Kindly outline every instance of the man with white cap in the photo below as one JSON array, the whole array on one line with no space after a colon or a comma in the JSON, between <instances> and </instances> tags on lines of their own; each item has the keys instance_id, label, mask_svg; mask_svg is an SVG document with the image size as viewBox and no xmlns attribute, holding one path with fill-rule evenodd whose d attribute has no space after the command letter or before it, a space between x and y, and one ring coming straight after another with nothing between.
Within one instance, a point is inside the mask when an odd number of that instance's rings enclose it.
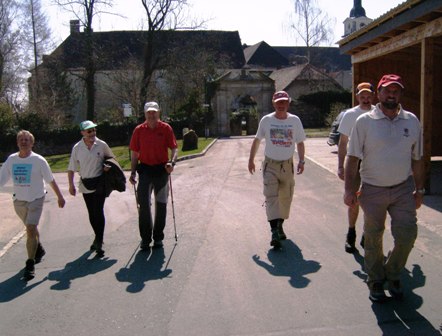
<instances>
[{"instance_id":1,"label":"man with white cap","mask_svg":"<svg viewBox=\"0 0 442 336\"><path fill-rule=\"evenodd\" d=\"M305 162L304 160L305 150L304 141L306 137L302 124L299 118L292 114L288 113L291 99L287 92L283 91L279 91L273 94L272 101L275 111L263 117L260 121L256 135L251 147L248 165L248 170L252 175L255 171L255 166L254 159L258 150L261 140L265 138L265 158L262 164L264 191L263 191L266 202L266 209L267 219L270 224L272 234L270 245L277 249L281 247L281 240L287 239L283 227L283 221L289 217L295 182L294 177L294 169L293 157L296 147L298 155L298 162L296 166L296 170L297 174L303 174Z\"/></svg>"},{"instance_id":2,"label":"man with white cap","mask_svg":"<svg viewBox=\"0 0 442 336\"><path fill-rule=\"evenodd\" d=\"M417 209L421 206L425 192L424 187L422 135L421 125L414 114L403 109L400 102L404 87L401 76L388 74L382 77L377 86L377 95L379 102L374 109L358 118L351 134L345 166L345 189L344 200L345 204L352 207L359 203L364 212L365 260L365 269L368 276L367 283L370 291L369 298L374 302L382 302L386 299L383 283L388 282L388 290L393 298L402 299L403 292L399 277L404 268L417 236ZM383 251L383 237L387 212L391 218L391 230L394 241L394 246L385 259ZM359 197L358 195L359 185L357 177L358 169L362 180ZM361 159L360 169L357 167Z\"/></svg>"},{"instance_id":3,"label":"man with white cap","mask_svg":"<svg viewBox=\"0 0 442 336\"><path fill-rule=\"evenodd\" d=\"M344 180L344 163L347 152L348 141L352 130L357 118L364 113L371 111L375 106L372 105L374 97L374 89L371 83L363 82L358 84L356 90L356 100L358 101L358 105L346 111L341 120L337 131L340 133L340 137L338 145L338 175L341 180ZM352 253L356 251L355 245L356 235L356 224L359 212L359 206L357 205L353 207L348 207L347 215L348 221L348 230L346 238L345 248L345 252ZM362 234L361 245L364 248L364 237ZM357 177L360 181L359 173Z\"/></svg>"},{"instance_id":4,"label":"man with white cap","mask_svg":"<svg viewBox=\"0 0 442 336\"><path fill-rule=\"evenodd\" d=\"M172 127L168 124L160 120L160 109L158 103L154 102L146 102L144 108L146 121L135 128L130 141L131 159L131 175L129 180L131 184L136 185L136 173L138 173L139 179L137 190L137 201L139 205L139 230L141 238L140 248L143 250L148 250L153 239L153 246L159 248L163 247L164 231L166 221L168 196L169 194L169 175L174 169L177 157L177 145L175 136ZM151 201L152 191L154 192L155 198L155 212L154 221L152 220ZM169 151L170 149L171 155L169 160Z\"/></svg>"}]
</instances>

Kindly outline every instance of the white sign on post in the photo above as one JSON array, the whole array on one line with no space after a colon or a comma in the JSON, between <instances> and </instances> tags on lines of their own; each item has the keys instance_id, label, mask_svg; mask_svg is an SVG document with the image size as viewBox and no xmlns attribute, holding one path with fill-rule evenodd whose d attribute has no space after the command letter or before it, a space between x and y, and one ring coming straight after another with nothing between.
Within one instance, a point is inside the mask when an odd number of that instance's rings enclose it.
<instances>
[{"instance_id":1,"label":"white sign on post","mask_svg":"<svg viewBox=\"0 0 442 336\"><path fill-rule=\"evenodd\" d=\"M125 118L131 117L132 115L132 109L131 104L122 104L123 108L123 114Z\"/></svg>"}]
</instances>

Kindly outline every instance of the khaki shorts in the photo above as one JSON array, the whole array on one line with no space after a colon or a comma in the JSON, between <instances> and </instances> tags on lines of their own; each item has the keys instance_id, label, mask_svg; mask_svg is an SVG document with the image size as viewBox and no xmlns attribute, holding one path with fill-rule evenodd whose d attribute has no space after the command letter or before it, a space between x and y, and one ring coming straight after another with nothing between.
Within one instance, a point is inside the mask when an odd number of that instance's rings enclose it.
<instances>
[{"instance_id":1,"label":"khaki shorts","mask_svg":"<svg viewBox=\"0 0 442 336\"><path fill-rule=\"evenodd\" d=\"M14 200L14 207L15 211L25 225L38 225L40 218L42 213L45 196L34 200L30 202L18 200Z\"/></svg>"}]
</instances>

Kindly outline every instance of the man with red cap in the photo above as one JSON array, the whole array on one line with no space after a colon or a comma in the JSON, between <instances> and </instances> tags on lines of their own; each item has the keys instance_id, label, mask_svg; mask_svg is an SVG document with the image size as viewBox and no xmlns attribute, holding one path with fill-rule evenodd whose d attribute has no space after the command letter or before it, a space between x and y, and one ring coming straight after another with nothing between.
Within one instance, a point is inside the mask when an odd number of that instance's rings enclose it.
<instances>
[{"instance_id":1,"label":"man with red cap","mask_svg":"<svg viewBox=\"0 0 442 336\"><path fill-rule=\"evenodd\" d=\"M305 164L304 157L305 152L304 141L306 137L301 121L298 117L288 112L291 99L285 90L274 93L272 101L275 111L263 117L260 122L256 135L251 147L248 165L248 170L252 175L255 171L255 166L254 159L262 139L265 139L265 158L262 165L264 189L264 194L266 202L266 208L267 220L269 221L272 233L270 245L276 248L281 248L281 240L287 239L283 229L283 221L289 217L295 182L294 177L294 168L293 157L296 146L298 157L298 162L296 166L296 171L298 175L303 173Z\"/></svg>"},{"instance_id":2,"label":"man with red cap","mask_svg":"<svg viewBox=\"0 0 442 336\"><path fill-rule=\"evenodd\" d=\"M359 203L364 212L365 260L365 268L368 275L367 283L370 291L369 298L374 302L384 302L387 298L383 286L387 282L389 293L393 298L402 299L403 292L400 280L400 275L405 266L417 236L417 209L421 206L425 192L424 187L422 135L421 125L414 114L403 109L400 103L404 88L401 76L388 74L382 77L377 86L377 95L379 102L374 109L358 118L351 134L345 166L345 188L344 201L346 205L353 207ZM391 230L394 241L394 246L385 259L383 251L383 237L387 212L391 218ZM357 193L360 187L357 178L359 161L361 161L359 170L362 182L359 197Z\"/></svg>"},{"instance_id":3,"label":"man with red cap","mask_svg":"<svg viewBox=\"0 0 442 336\"><path fill-rule=\"evenodd\" d=\"M363 82L356 87L356 100L358 101L358 105L346 111L345 112L339 124L338 131L340 134L338 146L338 169L337 173L340 179L344 181L344 163L347 152L347 147L349 138L357 118L364 113L371 111L374 107L372 104L374 97L374 89L371 83ZM355 245L356 235L356 224L359 213L359 206L355 206L353 207L348 207L347 215L348 219L348 230L345 245L345 251L348 253L352 253L356 251ZM363 234L360 243L363 248L364 246L364 238ZM360 181L359 173L357 177Z\"/></svg>"}]
</instances>

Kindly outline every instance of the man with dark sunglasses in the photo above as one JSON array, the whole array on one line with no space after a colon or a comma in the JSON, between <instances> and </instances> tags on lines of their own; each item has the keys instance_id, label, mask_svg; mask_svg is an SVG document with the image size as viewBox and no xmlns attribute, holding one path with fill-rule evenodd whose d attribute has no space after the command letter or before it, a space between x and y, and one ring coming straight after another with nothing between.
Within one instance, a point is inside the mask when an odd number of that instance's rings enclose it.
<instances>
[{"instance_id":1,"label":"man with dark sunglasses","mask_svg":"<svg viewBox=\"0 0 442 336\"><path fill-rule=\"evenodd\" d=\"M89 220L95 234L95 238L89 250L95 251L99 257L104 255L104 250L102 250L105 224L104 207L106 195L101 189L97 188L104 171L108 168L104 165L104 161L108 158L115 157L107 143L101 140L96 137L96 129L97 125L91 121L87 120L80 123L80 131L83 138L73 146L68 169L69 192L72 196L76 196L76 190L74 182L74 175L75 171L79 172L80 178L78 186L78 190L82 193L88 212Z\"/></svg>"}]
</instances>

